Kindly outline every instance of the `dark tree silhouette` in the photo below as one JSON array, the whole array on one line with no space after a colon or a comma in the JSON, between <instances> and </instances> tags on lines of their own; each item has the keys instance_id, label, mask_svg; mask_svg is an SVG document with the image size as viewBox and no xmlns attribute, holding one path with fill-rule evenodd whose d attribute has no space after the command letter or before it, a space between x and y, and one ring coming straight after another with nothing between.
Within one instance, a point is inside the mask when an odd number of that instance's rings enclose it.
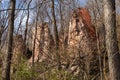
<instances>
[{"instance_id":1,"label":"dark tree silhouette","mask_svg":"<svg viewBox=\"0 0 120 80\"><path fill-rule=\"evenodd\" d=\"M15 12L15 8L16 0L10 0L10 6L9 15L9 19L8 32L7 46L5 57L5 60L3 65L3 69L2 78L4 80L10 80L10 71L11 65L12 51L13 38L14 24L14 19L15 15L14 17Z\"/></svg>"},{"instance_id":2,"label":"dark tree silhouette","mask_svg":"<svg viewBox=\"0 0 120 80\"><path fill-rule=\"evenodd\" d=\"M57 27L55 15L55 9L54 4L54 0L52 0L52 18L54 29L54 35L55 47L56 53L58 60L58 69L62 68L61 67L60 56L58 52L59 48L59 39Z\"/></svg>"}]
</instances>

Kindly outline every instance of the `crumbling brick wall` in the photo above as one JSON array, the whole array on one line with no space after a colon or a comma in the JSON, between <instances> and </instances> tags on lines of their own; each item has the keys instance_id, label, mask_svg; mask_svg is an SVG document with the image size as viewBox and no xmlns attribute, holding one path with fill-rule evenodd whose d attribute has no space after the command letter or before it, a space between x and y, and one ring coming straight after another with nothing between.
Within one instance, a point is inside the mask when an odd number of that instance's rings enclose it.
<instances>
[{"instance_id":1,"label":"crumbling brick wall","mask_svg":"<svg viewBox=\"0 0 120 80\"><path fill-rule=\"evenodd\" d=\"M23 54L25 50L25 46L22 35L15 35L13 38L13 50L12 63L12 71L14 71L19 64L23 58Z\"/></svg>"},{"instance_id":2,"label":"crumbling brick wall","mask_svg":"<svg viewBox=\"0 0 120 80\"><path fill-rule=\"evenodd\" d=\"M91 22L91 18L88 11L86 10L88 9L82 8L78 8L76 11L75 9L72 15L72 19L71 17L69 25L68 41L68 52L71 58L72 57L74 59L79 58L77 57L86 58L82 61L84 61L86 66L85 66L82 68L86 67L87 70L85 70L89 72L87 72L89 75L90 69L91 61L96 58L97 58L95 52L97 47L96 46L96 33L95 28L92 24ZM82 62L81 63L82 65Z\"/></svg>"},{"instance_id":3,"label":"crumbling brick wall","mask_svg":"<svg viewBox=\"0 0 120 80\"><path fill-rule=\"evenodd\" d=\"M74 54L78 53L78 50L80 50L84 53L88 55L88 54L92 52L93 49L94 51L93 47L90 47L94 45L91 43L96 43L96 39L95 30L94 26L92 25L90 16L87 10L83 8L80 8L74 11L71 19L69 25L69 30L68 41L68 45L70 49L74 49L72 50Z\"/></svg>"},{"instance_id":4,"label":"crumbling brick wall","mask_svg":"<svg viewBox=\"0 0 120 80\"><path fill-rule=\"evenodd\" d=\"M35 37L34 33L35 35L35 31L34 29L33 36L33 42L34 40L35 38L35 44L34 57L34 62L39 61L37 62L41 62L43 59L47 58L48 52L49 54L50 42L50 31L47 23L43 23L41 24L37 27L36 36L36 40ZM31 59L28 61L32 62L32 56Z\"/></svg>"}]
</instances>

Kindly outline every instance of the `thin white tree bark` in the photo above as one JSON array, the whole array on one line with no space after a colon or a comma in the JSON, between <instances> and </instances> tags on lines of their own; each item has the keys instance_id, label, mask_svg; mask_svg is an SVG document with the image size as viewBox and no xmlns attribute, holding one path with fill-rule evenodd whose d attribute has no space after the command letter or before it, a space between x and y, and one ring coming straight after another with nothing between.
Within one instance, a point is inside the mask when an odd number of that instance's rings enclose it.
<instances>
[{"instance_id":1,"label":"thin white tree bark","mask_svg":"<svg viewBox=\"0 0 120 80\"><path fill-rule=\"evenodd\" d=\"M104 6L104 21L106 34L105 38L106 36L106 49L107 49L109 65L110 77L111 80L120 80L120 56L119 52L117 39L116 34L116 16L115 12L116 14L115 5L115 0L103 0Z\"/></svg>"}]
</instances>

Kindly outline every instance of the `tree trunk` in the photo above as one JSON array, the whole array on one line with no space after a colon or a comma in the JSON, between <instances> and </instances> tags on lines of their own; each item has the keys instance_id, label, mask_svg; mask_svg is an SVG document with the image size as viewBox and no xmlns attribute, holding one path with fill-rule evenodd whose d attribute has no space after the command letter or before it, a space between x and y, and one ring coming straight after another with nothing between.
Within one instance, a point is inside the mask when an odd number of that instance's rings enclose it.
<instances>
[{"instance_id":1,"label":"tree trunk","mask_svg":"<svg viewBox=\"0 0 120 80\"><path fill-rule=\"evenodd\" d=\"M61 67L60 56L58 52L59 48L59 39L57 27L55 16L55 11L54 4L54 0L52 0L52 18L54 29L54 36L55 46L56 54L58 61L58 69L62 68Z\"/></svg>"},{"instance_id":2,"label":"tree trunk","mask_svg":"<svg viewBox=\"0 0 120 80\"><path fill-rule=\"evenodd\" d=\"M104 6L104 21L106 34L105 38L106 36L106 47L108 55L109 63L110 77L111 80L120 80L120 56L118 46L116 34L116 21L115 6L115 0L103 0Z\"/></svg>"},{"instance_id":3,"label":"tree trunk","mask_svg":"<svg viewBox=\"0 0 120 80\"><path fill-rule=\"evenodd\" d=\"M30 13L29 9L30 3L33 1L31 0L30 0L27 7L28 12L26 22L26 26L24 34L24 41L26 44L27 35L28 27L29 21L28 23L29 19L29 15Z\"/></svg>"},{"instance_id":4,"label":"tree trunk","mask_svg":"<svg viewBox=\"0 0 120 80\"><path fill-rule=\"evenodd\" d=\"M14 24L14 18L15 10L15 6L16 0L10 0L10 8L11 10L9 12L10 17L9 15L9 21L8 34L7 48L6 52L5 59L3 66L3 70L2 77L3 80L10 80L10 68L11 64L12 52L12 48L13 38Z\"/></svg>"},{"instance_id":5,"label":"tree trunk","mask_svg":"<svg viewBox=\"0 0 120 80\"><path fill-rule=\"evenodd\" d=\"M28 4L27 9L28 12L26 22L26 26L24 34L24 38L25 48L24 54L26 55L27 51L27 42L26 44L27 40L27 36L28 30L29 18L30 10L29 9L30 3L33 1L31 0L30 0Z\"/></svg>"},{"instance_id":6,"label":"tree trunk","mask_svg":"<svg viewBox=\"0 0 120 80\"><path fill-rule=\"evenodd\" d=\"M54 39L56 47L56 49L59 49L59 40L57 27L55 16L54 4L54 0L52 0L52 12L53 20L54 32Z\"/></svg>"},{"instance_id":7,"label":"tree trunk","mask_svg":"<svg viewBox=\"0 0 120 80\"><path fill-rule=\"evenodd\" d=\"M1 48L1 43L2 33L0 29L0 31L0 50Z\"/></svg>"},{"instance_id":8,"label":"tree trunk","mask_svg":"<svg viewBox=\"0 0 120 80\"><path fill-rule=\"evenodd\" d=\"M1 52L1 47L2 45L1 46L2 42L2 35L4 31L4 28L2 24L0 27L0 50Z\"/></svg>"}]
</instances>

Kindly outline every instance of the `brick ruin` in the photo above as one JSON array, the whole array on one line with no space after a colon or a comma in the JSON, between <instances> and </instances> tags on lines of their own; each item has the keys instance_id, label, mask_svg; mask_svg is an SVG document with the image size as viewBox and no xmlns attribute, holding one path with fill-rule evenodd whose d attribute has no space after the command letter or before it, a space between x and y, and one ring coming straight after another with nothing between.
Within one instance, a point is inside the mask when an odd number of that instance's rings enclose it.
<instances>
[{"instance_id":1,"label":"brick ruin","mask_svg":"<svg viewBox=\"0 0 120 80\"><path fill-rule=\"evenodd\" d=\"M67 44L68 42L66 49L67 47L67 53L65 52L69 57L73 59L77 59L80 55L80 58L84 58L85 60L85 64L88 70L91 63L90 61L95 60L96 56L96 33L95 28L91 21L91 16L89 14L88 10L84 8L79 8L75 10L74 10L69 23L69 30L67 36L68 34L67 39L68 39ZM47 23L43 23L41 24L37 27L36 40L35 37L35 29L33 32L33 42L35 38L35 45L34 58L34 62L41 62L46 59L49 54L51 49L55 50L54 49L54 41L51 35L50 36L50 31ZM30 63L32 63L32 56L29 60ZM63 44L60 40L60 47ZM94 61L92 62L95 64L97 64ZM54 51L51 53L54 54ZM61 39L60 36L59 38Z\"/></svg>"},{"instance_id":2,"label":"brick ruin","mask_svg":"<svg viewBox=\"0 0 120 80\"><path fill-rule=\"evenodd\" d=\"M13 59L13 63L17 61L18 64L20 62L22 57L23 57L23 52L25 51L24 46L25 48L25 44L24 44L22 35L16 35L15 37L14 35L13 42L13 54L12 59L13 57L12 61Z\"/></svg>"},{"instance_id":3,"label":"brick ruin","mask_svg":"<svg viewBox=\"0 0 120 80\"><path fill-rule=\"evenodd\" d=\"M75 62L82 64L83 62L84 66L80 65L83 66L81 67L84 71L86 68L87 74L93 73L91 74L95 74L96 71L94 71L99 69L97 68L93 68L97 66L98 66L98 60L96 60L97 56L96 51L97 51L97 47L96 34L95 28L92 24L91 20L91 16L89 14L88 10L84 8L79 8L75 10L74 10L71 18L69 24L68 42L68 54L70 55L71 59L75 59L77 60L72 63L73 64L77 63ZM77 69L78 73L79 73L80 68L78 67L74 68ZM78 66L79 66L79 65L75 65ZM72 70L72 65L71 68ZM93 70L90 69L92 68ZM73 69L72 71L74 71ZM92 66L93 65L95 66Z\"/></svg>"},{"instance_id":4,"label":"brick ruin","mask_svg":"<svg viewBox=\"0 0 120 80\"><path fill-rule=\"evenodd\" d=\"M95 27L92 25L90 16L88 11L86 10L88 9L80 8L76 10L75 10L72 15L72 17L69 24L69 28L68 39L68 46L71 51L69 52L73 51L71 52L74 53L74 57L78 52L79 54L79 50L86 55L87 55L93 52L96 46L95 47L96 42Z\"/></svg>"},{"instance_id":5,"label":"brick ruin","mask_svg":"<svg viewBox=\"0 0 120 80\"><path fill-rule=\"evenodd\" d=\"M88 10L84 8L79 8L75 10L74 10L69 23L69 29L67 39L68 39L67 44L68 42L67 48L67 52L70 57L70 58L74 59L80 57L80 58L84 58L85 56L85 60L87 69L89 69L91 62L90 61L95 59L96 57L96 39L96 33L95 28L91 21L91 16L89 14ZM54 48L54 41L51 35L50 36L50 31L49 27L47 23L41 23L37 28L36 35L36 39L35 36L35 28L33 31L33 35L32 33L33 38L31 43L33 48L34 41L35 39L35 43L34 58L34 62L41 62L46 59L48 58L48 54L50 53L50 50ZM13 57L14 57L13 61L15 61L16 60L19 54L19 53L23 53L24 47L23 43L22 43L23 41L21 37L22 36L17 36L14 38L15 42L13 53L14 53ZM32 63L32 56L29 60L30 63ZM21 46L16 46L19 45ZM62 44L61 42L60 44ZM18 55L16 55L17 53Z\"/></svg>"},{"instance_id":6,"label":"brick ruin","mask_svg":"<svg viewBox=\"0 0 120 80\"><path fill-rule=\"evenodd\" d=\"M40 62L45 59L46 59L49 52L50 46L50 31L47 23L43 23L41 24L37 27L36 36L36 40L35 37L34 33L35 35L35 29L33 32L33 41L32 43L34 44L33 42L34 42L34 38L35 39L35 45L34 56L34 62ZM31 59L28 61L32 62L32 56Z\"/></svg>"},{"instance_id":7,"label":"brick ruin","mask_svg":"<svg viewBox=\"0 0 120 80\"><path fill-rule=\"evenodd\" d=\"M16 71L16 67L20 64L23 59L23 54L25 50L25 46L24 41L22 35L14 35L13 40L13 50L12 63L11 61L12 67L11 68L12 72Z\"/></svg>"}]
</instances>

